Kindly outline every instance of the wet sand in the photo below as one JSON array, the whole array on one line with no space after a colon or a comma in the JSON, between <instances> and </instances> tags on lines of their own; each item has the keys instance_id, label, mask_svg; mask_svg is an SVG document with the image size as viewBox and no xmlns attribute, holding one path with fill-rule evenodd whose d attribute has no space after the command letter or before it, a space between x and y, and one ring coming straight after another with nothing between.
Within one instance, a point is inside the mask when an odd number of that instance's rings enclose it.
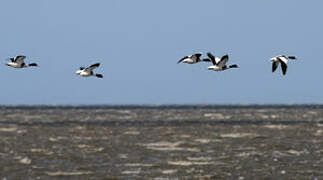
<instances>
[{"instance_id":1,"label":"wet sand","mask_svg":"<svg viewBox=\"0 0 323 180\"><path fill-rule=\"evenodd\" d=\"M274 107L202 108L197 107L191 108L95 108L91 109L73 108L52 108L27 110L23 108L7 108L0 110L0 179L147 179L315 179L323 179L323 108Z\"/></svg>"}]
</instances>

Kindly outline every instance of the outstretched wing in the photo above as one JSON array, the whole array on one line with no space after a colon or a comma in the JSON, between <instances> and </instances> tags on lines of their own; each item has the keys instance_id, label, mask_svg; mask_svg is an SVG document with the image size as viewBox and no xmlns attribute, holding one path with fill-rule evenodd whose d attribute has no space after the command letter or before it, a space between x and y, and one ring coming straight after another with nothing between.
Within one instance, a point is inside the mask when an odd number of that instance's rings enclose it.
<instances>
[{"instance_id":1,"label":"outstretched wing","mask_svg":"<svg viewBox=\"0 0 323 180\"><path fill-rule=\"evenodd\" d=\"M286 58L278 57L279 61L280 61L283 74L284 76L286 74L287 68L287 59Z\"/></svg>"},{"instance_id":2,"label":"outstretched wing","mask_svg":"<svg viewBox=\"0 0 323 180\"><path fill-rule=\"evenodd\" d=\"M21 56L17 56L14 61L19 64L22 64L23 63L25 58L27 57L25 56L19 55Z\"/></svg>"},{"instance_id":3,"label":"outstretched wing","mask_svg":"<svg viewBox=\"0 0 323 180\"><path fill-rule=\"evenodd\" d=\"M224 55L224 57L223 55L221 59L218 63L219 68L220 67L224 67L228 61L229 60L229 56L228 55Z\"/></svg>"},{"instance_id":4,"label":"outstretched wing","mask_svg":"<svg viewBox=\"0 0 323 180\"><path fill-rule=\"evenodd\" d=\"M95 63L97 64L93 64L85 69L85 71L93 71L94 69L99 67L100 65L100 63Z\"/></svg>"},{"instance_id":5,"label":"outstretched wing","mask_svg":"<svg viewBox=\"0 0 323 180\"><path fill-rule=\"evenodd\" d=\"M210 59L214 66L215 65L217 64L217 63L215 59L215 57L212 53L208 52L207 55Z\"/></svg>"},{"instance_id":6,"label":"outstretched wing","mask_svg":"<svg viewBox=\"0 0 323 180\"><path fill-rule=\"evenodd\" d=\"M184 57L177 62L177 64L180 63L185 59L189 58L190 57L186 56Z\"/></svg>"},{"instance_id":7,"label":"outstretched wing","mask_svg":"<svg viewBox=\"0 0 323 180\"><path fill-rule=\"evenodd\" d=\"M278 62L273 62L272 65L272 72L273 72L277 69L278 65Z\"/></svg>"}]
</instances>

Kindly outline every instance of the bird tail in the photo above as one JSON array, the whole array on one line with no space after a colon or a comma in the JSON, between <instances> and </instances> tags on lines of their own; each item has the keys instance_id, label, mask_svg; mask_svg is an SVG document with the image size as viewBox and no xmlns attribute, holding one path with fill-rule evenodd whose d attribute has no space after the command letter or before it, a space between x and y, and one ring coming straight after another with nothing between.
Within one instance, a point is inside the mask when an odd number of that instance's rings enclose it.
<instances>
[{"instance_id":1,"label":"bird tail","mask_svg":"<svg viewBox=\"0 0 323 180\"><path fill-rule=\"evenodd\" d=\"M236 64L232 64L234 65L230 65L229 68L238 68L240 67Z\"/></svg>"},{"instance_id":2,"label":"bird tail","mask_svg":"<svg viewBox=\"0 0 323 180\"><path fill-rule=\"evenodd\" d=\"M288 56L288 59L296 60L296 56Z\"/></svg>"},{"instance_id":3,"label":"bird tail","mask_svg":"<svg viewBox=\"0 0 323 180\"><path fill-rule=\"evenodd\" d=\"M95 76L99 78L103 78L103 75L101 74L95 74Z\"/></svg>"},{"instance_id":4,"label":"bird tail","mask_svg":"<svg viewBox=\"0 0 323 180\"><path fill-rule=\"evenodd\" d=\"M31 63L27 65L29 66L33 66L37 67L39 65L35 63Z\"/></svg>"}]
</instances>

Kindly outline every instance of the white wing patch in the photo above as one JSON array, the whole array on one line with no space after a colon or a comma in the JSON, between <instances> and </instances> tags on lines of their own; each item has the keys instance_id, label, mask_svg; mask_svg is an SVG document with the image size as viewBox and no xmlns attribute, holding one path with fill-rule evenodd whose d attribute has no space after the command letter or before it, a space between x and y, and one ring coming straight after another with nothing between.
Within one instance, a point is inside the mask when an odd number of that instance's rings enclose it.
<instances>
[{"instance_id":1,"label":"white wing patch","mask_svg":"<svg viewBox=\"0 0 323 180\"><path fill-rule=\"evenodd\" d=\"M287 64L288 63L288 59L287 58L283 56L280 56L278 57L280 61L281 60L283 63Z\"/></svg>"}]
</instances>

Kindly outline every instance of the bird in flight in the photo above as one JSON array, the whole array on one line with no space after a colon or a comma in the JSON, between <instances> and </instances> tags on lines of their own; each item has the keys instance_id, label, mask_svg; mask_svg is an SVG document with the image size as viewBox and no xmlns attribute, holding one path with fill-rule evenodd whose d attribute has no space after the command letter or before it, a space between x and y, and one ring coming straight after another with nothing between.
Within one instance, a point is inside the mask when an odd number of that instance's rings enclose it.
<instances>
[{"instance_id":1,"label":"bird in flight","mask_svg":"<svg viewBox=\"0 0 323 180\"><path fill-rule=\"evenodd\" d=\"M85 77L94 76L99 78L103 78L103 75L101 74L97 74L93 72L94 69L99 67L100 65L100 63L95 63L97 64L92 64L91 66L84 68L86 67L80 67L79 70L78 69L75 73L78 75Z\"/></svg>"},{"instance_id":2,"label":"bird in flight","mask_svg":"<svg viewBox=\"0 0 323 180\"><path fill-rule=\"evenodd\" d=\"M280 56L276 56L270 59L271 62L272 60L272 72L274 72L277 68L280 63L281 65L281 67L283 75L285 75L287 71L287 67L288 59L295 60L296 60L296 57L295 56L291 56L279 55Z\"/></svg>"},{"instance_id":3,"label":"bird in flight","mask_svg":"<svg viewBox=\"0 0 323 180\"><path fill-rule=\"evenodd\" d=\"M208 52L207 55L210 59L210 60L213 64L213 65L208 67L208 70L218 71L222 71L232 68L236 68L240 67L236 64L231 65L227 66L226 64L228 61L229 60L229 56L227 55L222 56L221 59L217 57L215 57L212 53Z\"/></svg>"},{"instance_id":4,"label":"bird in flight","mask_svg":"<svg viewBox=\"0 0 323 180\"><path fill-rule=\"evenodd\" d=\"M182 62L182 63L193 64L200 62L207 61L211 61L208 59L202 59L200 58L202 54L200 53L194 53L196 54L189 55L184 57L177 62L178 64Z\"/></svg>"},{"instance_id":5,"label":"bird in flight","mask_svg":"<svg viewBox=\"0 0 323 180\"><path fill-rule=\"evenodd\" d=\"M15 68L24 68L34 66L38 66L38 64L34 63L26 64L24 61L26 57L27 56L20 55L15 57L10 58L8 58L12 61L8 63L5 65Z\"/></svg>"}]
</instances>

